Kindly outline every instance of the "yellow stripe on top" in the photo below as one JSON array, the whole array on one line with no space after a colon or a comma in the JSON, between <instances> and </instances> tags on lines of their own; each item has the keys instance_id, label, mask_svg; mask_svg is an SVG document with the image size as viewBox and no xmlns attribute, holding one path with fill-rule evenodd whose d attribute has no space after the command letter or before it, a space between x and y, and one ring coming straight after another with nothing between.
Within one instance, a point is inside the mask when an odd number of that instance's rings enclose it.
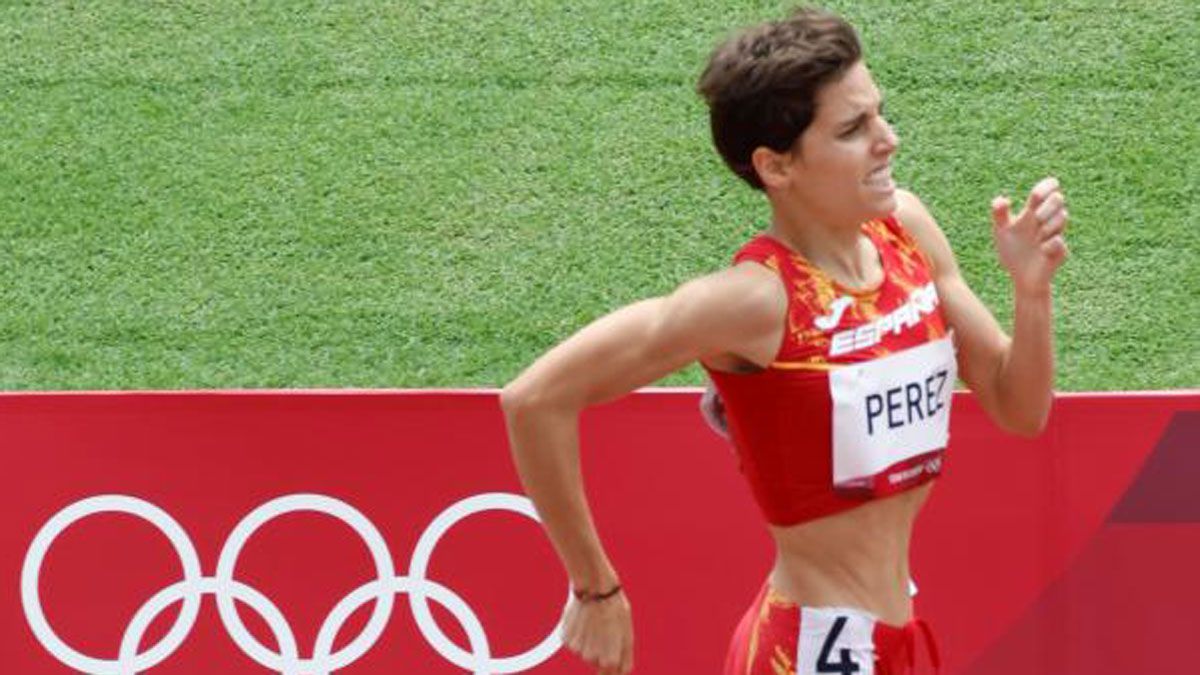
<instances>
[{"instance_id":1,"label":"yellow stripe on top","mask_svg":"<svg viewBox=\"0 0 1200 675\"><path fill-rule=\"evenodd\" d=\"M801 361L775 361L770 364L770 368L782 370L808 370L825 372L834 370L844 366L846 364L828 363Z\"/></svg>"}]
</instances>

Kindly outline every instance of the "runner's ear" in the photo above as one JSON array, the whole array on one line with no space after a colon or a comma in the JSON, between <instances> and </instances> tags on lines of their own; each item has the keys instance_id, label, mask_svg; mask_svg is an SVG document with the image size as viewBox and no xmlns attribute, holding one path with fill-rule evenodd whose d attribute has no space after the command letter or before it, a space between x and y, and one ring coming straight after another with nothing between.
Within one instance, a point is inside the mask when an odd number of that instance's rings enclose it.
<instances>
[{"instance_id":1,"label":"runner's ear","mask_svg":"<svg viewBox=\"0 0 1200 675\"><path fill-rule=\"evenodd\" d=\"M790 177L788 170L789 166L788 155L784 153L779 153L765 146L761 146L752 151L751 162L760 180L766 188L781 188L786 186Z\"/></svg>"}]
</instances>

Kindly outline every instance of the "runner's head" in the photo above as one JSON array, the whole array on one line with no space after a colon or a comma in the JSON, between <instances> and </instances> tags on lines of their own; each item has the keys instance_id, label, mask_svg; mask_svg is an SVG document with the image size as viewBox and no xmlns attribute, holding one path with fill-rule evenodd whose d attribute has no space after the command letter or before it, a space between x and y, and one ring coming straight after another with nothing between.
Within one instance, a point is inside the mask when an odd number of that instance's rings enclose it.
<instances>
[{"instance_id":1,"label":"runner's head","mask_svg":"<svg viewBox=\"0 0 1200 675\"><path fill-rule=\"evenodd\" d=\"M862 57L861 45L853 28L840 17L819 9L801 8L787 19L765 23L742 30L714 49L697 89L709 105L711 130L716 148L730 169L758 190L765 188L753 166L751 155L757 147L766 147L780 153L790 149L812 121L816 111L818 90L824 85L841 77Z\"/></svg>"},{"instance_id":2,"label":"runner's head","mask_svg":"<svg viewBox=\"0 0 1200 675\"><path fill-rule=\"evenodd\" d=\"M714 51L697 87L708 104L714 144L727 165L750 185L762 191L774 187L800 193L799 197L846 204L847 213L869 217L894 209L894 188L887 165L898 141L882 116L880 94L863 62L861 45L854 30L844 19L823 10L802 8L786 19L751 27L733 36Z\"/></svg>"}]
</instances>

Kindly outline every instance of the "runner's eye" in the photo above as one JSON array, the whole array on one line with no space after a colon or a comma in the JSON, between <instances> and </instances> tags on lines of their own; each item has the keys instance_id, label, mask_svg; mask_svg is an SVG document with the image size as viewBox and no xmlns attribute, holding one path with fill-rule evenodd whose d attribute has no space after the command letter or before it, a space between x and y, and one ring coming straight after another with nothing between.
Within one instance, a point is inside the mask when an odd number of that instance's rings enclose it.
<instances>
[{"instance_id":1,"label":"runner's eye","mask_svg":"<svg viewBox=\"0 0 1200 675\"><path fill-rule=\"evenodd\" d=\"M839 134L838 137L842 139L847 139L851 137L857 133L862 127L862 122L860 121L855 123Z\"/></svg>"}]
</instances>

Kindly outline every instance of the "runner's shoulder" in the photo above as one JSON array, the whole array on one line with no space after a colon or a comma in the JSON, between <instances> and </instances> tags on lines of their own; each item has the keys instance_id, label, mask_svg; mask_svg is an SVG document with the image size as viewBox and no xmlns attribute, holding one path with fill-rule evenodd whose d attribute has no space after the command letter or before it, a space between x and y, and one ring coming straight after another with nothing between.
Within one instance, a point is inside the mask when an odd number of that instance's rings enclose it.
<instances>
[{"instance_id":1,"label":"runner's shoulder","mask_svg":"<svg viewBox=\"0 0 1200 675\"><path fill-rule=\"evenodd\" d=\"M702 322L718 330L733 330L752 333L777 328L787 309L787 300L785 288L777 273L757 263L742 263L692 280L684 284L672 295L673 299L687 306L689 310L703 315Z\"/></svg>"},{"instance_id":2,"label":"runner's shoulder","mask_svg":"<svg viewBox=\"0 0 1200 675\"><path fill-rule=\"evenodd\" d=\"M903 188L897 188L895 192L897 204L894 214L897 220L908 230L922 230L937 226L927 208L920 198L912 192Z\"/></svg>"},{"instance_id":3,"label":"runner's shoulder","mask_svg":"<svg viewBox=\"0 0 1200 675\"><path fill-rule=\"evenodd\" d=\"M913 193L899 187L896 191L897 206L894 215L901 225L916 241L919 247L930 260L937 274L957 274L957 267L951 247L944 233L924 203Z\"/></svg>"}]
</instances>

